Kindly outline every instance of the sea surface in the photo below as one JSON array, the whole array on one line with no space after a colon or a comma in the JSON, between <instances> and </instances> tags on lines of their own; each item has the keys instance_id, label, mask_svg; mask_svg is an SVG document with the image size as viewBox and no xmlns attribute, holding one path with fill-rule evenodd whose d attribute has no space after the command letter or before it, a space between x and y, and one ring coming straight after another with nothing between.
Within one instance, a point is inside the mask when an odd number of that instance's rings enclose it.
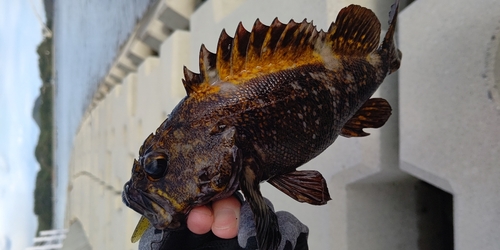
<instances>
[{"instance_id":1,"label":"sea surface","mask_svg":"<svg viewBox=\"0 0 500 250\"><path fill-rule=\"evenodd\" d=\"M135 26L147 9L155 0L76 0L74 1L55 1L54 25L55 75L55 108L54 112L56 132L55 141L55 159L54 228L63 228L69 176L68 166L70 160L74 137L84 114L98 85L108 71L120 48L128 38Z\"/></svg>"}]
</instances>

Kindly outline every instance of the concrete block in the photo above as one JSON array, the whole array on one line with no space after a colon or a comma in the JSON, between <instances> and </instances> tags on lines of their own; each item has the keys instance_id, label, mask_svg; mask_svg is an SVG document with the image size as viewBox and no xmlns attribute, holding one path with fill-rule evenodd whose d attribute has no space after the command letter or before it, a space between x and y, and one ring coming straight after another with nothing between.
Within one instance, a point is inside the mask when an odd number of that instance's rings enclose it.
<instances>
[{"instance_id":1,"label":"concrete block","mask_svg":"<svg viewBox=\"0 0 500 250\"><path fill-rule=\"evenodd\" d=\"M157 90L164 97L159 99L159 106L162 107L165 114L169 114L170 112L181 99L187 95L181 81L184 78L183 73L183 67L188 64L189 60L190 36L190 32L179 30L175 32L162 44L160 52L160 68L159 72L161 80L157 86Z\"/></svg>"},{"instance_id":2,"label":"concrete block","mask_svg":"<svg viewBox=\"0 0 500 250\"><path fill-rule=\"evenodd\" d=\"M126 73L120 68L116 67L112 67L110 70L109 74L110 76L111 77L117 81L115 82L121 82L121 78L122 79L125 77Z\"/></svg>"},{"instance_id":3,"label":"concrete block","mask_svg":"<svg viewBox=\"0 0 500 250\"><path fill-rule=\"evenodd\" d=\"M135 116L136 112L137 98L137 74L133 73L128 75L127 76L122 82L126 95L127 101L126 103L127 105L128 116Z\"/></svg>"},{"instance_id":4,"label":"concrete block","mask_svg":"<svg viewBox=\"0 0 500 250\"><path fill-rule=\"evenodd\" d=\"M132 118L127 115L127 96L125 92L126 89L124 85L119 85L107 96L110 101L110 113L111 121L107 128L110 134L112 132L112 138L108 146L107 150L109 150L110 156L110 162L108 167L112 168L112 173L108 185L112 186L116 190L120 190L127 179L130 178L129 173L131 163L125 162L124 157L128 152L129 134L127 130L127 126Z\"/></svg>"},{"instance_id":5,"label":"concrete block","mask_svg":"<svg viewBox=\"0 0 500 250\"><path fill-rule=\"evenodd\" d=\"M158 19L167 27L171 30L176 30L180 29L184 30L188 29L189 25L189 18L193 12L195 7L195 0L189 0L185 1L179 0L165 0L160 3L158 10Z\"/></svg>"},{"instance_id":6,"label":"concrete block","mask_svg":"<svg viewBox=\"0 0 500 250\"><path fill-rule=\"evenodd\" d=\"M69 229L67 236L64 240L63 242L63 246L62 250L90 250L93 248L92 247L88 241L86 234L79 220L75 219L77 220L73 221Z\"/></svg>"},{"instance_id":7,"label":"concrete block","mask_svg":"<svg viewBox=\"0 0 500 250\"><path fill-rule=\"evenodd\" d=\"M197 0L163 0L163 3L170 8L181 15L187 18L189 18L191 14L192 14L196 7Z\"/></svg>"},{"instance_id":8,"label":"concrete block","mask_svg":"<svg viewBox=\"0 0 500 250\"><path fill-rule=\"evenodd\" d=\"M126 74L130 73L130 72L134 71L134 69L125 64L118 62L117 61L116 67L122 71ZM132 64L133 65L131 61L130 64Z\"/></svg>"},{"instance_id":9,"label":"concrete block","mask_svg":"<svg viewBox=\"0 0 500 250\"><path fill-rule=\"evenodd\" d=\"M213 11L214 19L217 22L221 20L228 15L233 11L238 8L241 4L245 2L247 0L236 0L238 1L230 0L212 0L210 3Z\"/></svg>"},{"instance_id":10,"label":"concrete block","mask_svg":"<svg viewBox=\"0 0 500 250\"><path fill-rule=\"evenodd\" d=\"M159 59L155 57L149 57L141 64L137 73L138 86L137 113L137 119L140 119L143 127L143 131L139 136L145 139L150 133L154 132L159 125L165 118L162 113L162 108L159 104L160 100L164 98L164 94L158 92L157 87L165 81L159 77Z\"/></svg>"},{"instance_id":11,"label":"concrete block","mask_svg":"<svg viewBox=\"0 0 500 250\"><path fill-rule=\"evenodd\" d=\"M127 54L127 57L132 61L134 65L138 65L141 64L144 59L152 55L153 53L152 49L146 44L143 42L139 40L133 40L130 46L130 49Z\"/></svg>"},{"instance_id":12,"label":"concrete block","mask_svg":"<svg viewBox=\"0 0 500 250\"><path fill-rule=\"evenodd\" d=\"M498 51L498 38L500 23L500 2L491 0L478 2L464 1L415 1L401 15L400 38L401 48L404 52L403 62L400 72L400 104L401 168L415 176L453 194L455 249L497 249L500 244L500 230L497 225L500 221L500 197L497 192L500 188L500 164L500 114L497 101L491 93L495 76L493 61L496 64L494 51Z\"/></svg>"},{"instance_id":13,"label":"concrete block","mask_svg":"<svg viewBox=\"0 0 500 250\"><path fill-rule=\"evenodd\" d=\"M165 27L163 23L158 20L154 19L149 23L149 24L145 33L142 37L143 42L150 46L154 51L159 51L160 46L162 42L166 39L171 32L171 30Z\"/></svg>"},{"instance_id":14,"label":"concrete block","mask_svg":"<svg viewBox=\"0 0 500 250\"><path fill-rule=\"evenodd\" d=\"M137 70L137 67L132 60L128 57L127 57L125 53L121 53L117 60L117 67L121 69L125 72L127 73L134 72Z\"/></svg>"},{"instance_id":15,"label":"concrete block","mask_svg":"<svg viewBox=\"0 0 500 250\"><path fill-rule=\"evenodd\" d=\"M418 180L415 178L408 177L408 180L402 179L396 182L370 183L356 183L352 184L347 187L347 213L348 225L347 229L348 249L421 249L418 244L419 236L416 225L419 223L415 208L417 207L415 199L408 199L408 196L415 197L415 185Z\"/></svg>"},{"instance_id":16,"label":"concrete block","mask_svg":"<svg viewBox=\"0 0 500 250\"><path fill-rule=\"evenodd\" d=\"M147 77L153 74L152 73L152 72L157 69L159 63L159 59L156 57L147 57L143 63L139 66L137 73L139 77ZM150 84L148 80L150 79L141 79L141 81L143 84L141 84L141 87L145 84Z\"/></svg>"},{"instance_id":17,"label":"concrete block","mask_svg":"<svg viewBox=\"0 0 500 250\"><path fill-rule=\"evenodd\" d=\"M137 101L138 95L137 73L131 73L124 79L123 84L122 82L124 91L123 95L126 100L127 119L126 128L128 132L127 142L126 146L127 150L127 156L132 155L132 157L135 157L138 151L139 146L140 146L145 138L141 137L142 133L142 129L141 120L137 118L138 116L138 110L137 106L138 100Z\"/></svg>"},{"instance_id":18,"label":"concrete block","mask_svg":"<svg viewBox=\"0 0 500 250\"><path fill-rule=\"evenodd\" d=\"M486 78L488 79L490 89L489 94L490 99L494 100L496 104L496 109L500 111L500 26L497 30L497 34L491 36L491 41L489 44L489 48L487 56L487 63L486 67L489 74L486 74Z\"/></svg>"}]
</instances>

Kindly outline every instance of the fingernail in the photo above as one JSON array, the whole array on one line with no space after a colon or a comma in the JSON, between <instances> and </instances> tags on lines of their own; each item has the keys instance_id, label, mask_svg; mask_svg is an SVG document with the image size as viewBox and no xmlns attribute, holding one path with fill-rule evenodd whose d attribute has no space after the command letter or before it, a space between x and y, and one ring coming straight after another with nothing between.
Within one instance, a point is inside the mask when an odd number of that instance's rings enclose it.
<instances>
[{"instance_id":1,"label":"fingernail","mask_svg":"<svg viewBox=\"0 0 500 250\"><path fill-rule=\"evenodd\" d=\"M236 225L236 214L234 210L227 208L223 208L218 211L215 215L215 221L213 227L217 229L225 229L234 228Z\"/></svg>"}]
</instances>

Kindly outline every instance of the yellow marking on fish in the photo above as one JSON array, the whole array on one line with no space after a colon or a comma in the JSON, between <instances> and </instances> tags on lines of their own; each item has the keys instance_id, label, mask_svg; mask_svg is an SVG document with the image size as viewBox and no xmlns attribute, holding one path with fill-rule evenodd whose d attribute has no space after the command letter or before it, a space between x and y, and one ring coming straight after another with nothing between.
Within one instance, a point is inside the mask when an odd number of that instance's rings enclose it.
<instances>
[{"instance_id":1,"label":"yellow marking on fish","mask_svg":"<svg viewBox=\"0 0 500 250\"><path fill-rule=\"evenodd\" d=\"M209 95L217 93L220 91L220 87L216 85L215 85L205 82L206 83L202 83L196 90L196 92L192 93L191 97L192 97L197 100L202 99Z\"/></svg>"},{"instance_id":2,"label":"yellow marking on fish","mask_svg":"<svg viewBox=\"0 0 500 250\"><path fill-rule=\"evenodd\" d=\"M173 207L178 211L182 210L184 207L173 198L168 195L167 194L167 193L159 189L156 189L155 187L154 191L155 193L168 200ZM163 213L165 213L165 210L162 208L158 206L162 212ZM153 205L155 205L154 202ZM163 218L165 218L164 216Z\"/></svg>"},{"instance_id":3,"label":"yellow marking on fish","mask_svg":"<svg viewBox=\"0 0 500 250\"><path fill-rule=\"evenodd\" d=\"M285 48L274 52L275 55L271 58L266 60L256 60L247 62L245 66L246 69L236 73L228 75L222 79L223 81L238 84L244 83L259 76L267 75L285 70L292 69L306 65L323 64L324 62L320 54L310 49L310 53L302 53L299 57L294 51L288 50Z\"/></svg>"},{"instance_id":4,"label":"yellow marking on fish","mask_svg":"<svg viewBox=\"0 0 500 250\"><path fill-rule=\"evenodd\" d=\"M167 218L170 223L171 220L171 215L169 213L168 214L164 208L155 203L152 203L153 210L155 210L161 218Z\"/></svg>"}]
</instances>

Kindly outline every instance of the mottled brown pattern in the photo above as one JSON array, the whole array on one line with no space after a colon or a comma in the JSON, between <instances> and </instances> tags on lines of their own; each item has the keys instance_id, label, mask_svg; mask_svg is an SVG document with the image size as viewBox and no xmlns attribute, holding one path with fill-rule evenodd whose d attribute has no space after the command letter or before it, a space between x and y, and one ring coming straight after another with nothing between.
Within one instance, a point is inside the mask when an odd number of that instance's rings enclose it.
<instances>
[{"instance_id":1,"label":"mottled brown pattern","mask_svg":"<svg viewBox=\"0 0 500 250\"><path fill-rule=\"evenodd\" d=\"M389 30L379 47L380 24L372 11L352 4L342 10L328 32L318 30L309 22L282 24L276 20L268 27L257 21L250 33L239 24L234 39L222 32L216 54L210 53L203 45L200 51L200 74L185 69L184 84L187 94L157 131L146 139L133 166L131 180L125 184L123 200L130 207L143 215L158 229L177 229L185 220L185 216L192 208L230 195L240 188L255 214L258 241L261 249L275 249L281 243L275 215L265 204L259 189L259 183L266 180L296 200L317 205L324 204L330 199L325 181L318 171L296 171L298 167L320 154L340 135L348 137L367 136L363 129L381 127L390 116L391 108L384 99L369 99L387 75L398 69L401 55L395 46L393 38L397 16L397 6L392 13Z\"/></svg>"}]
</instances>

